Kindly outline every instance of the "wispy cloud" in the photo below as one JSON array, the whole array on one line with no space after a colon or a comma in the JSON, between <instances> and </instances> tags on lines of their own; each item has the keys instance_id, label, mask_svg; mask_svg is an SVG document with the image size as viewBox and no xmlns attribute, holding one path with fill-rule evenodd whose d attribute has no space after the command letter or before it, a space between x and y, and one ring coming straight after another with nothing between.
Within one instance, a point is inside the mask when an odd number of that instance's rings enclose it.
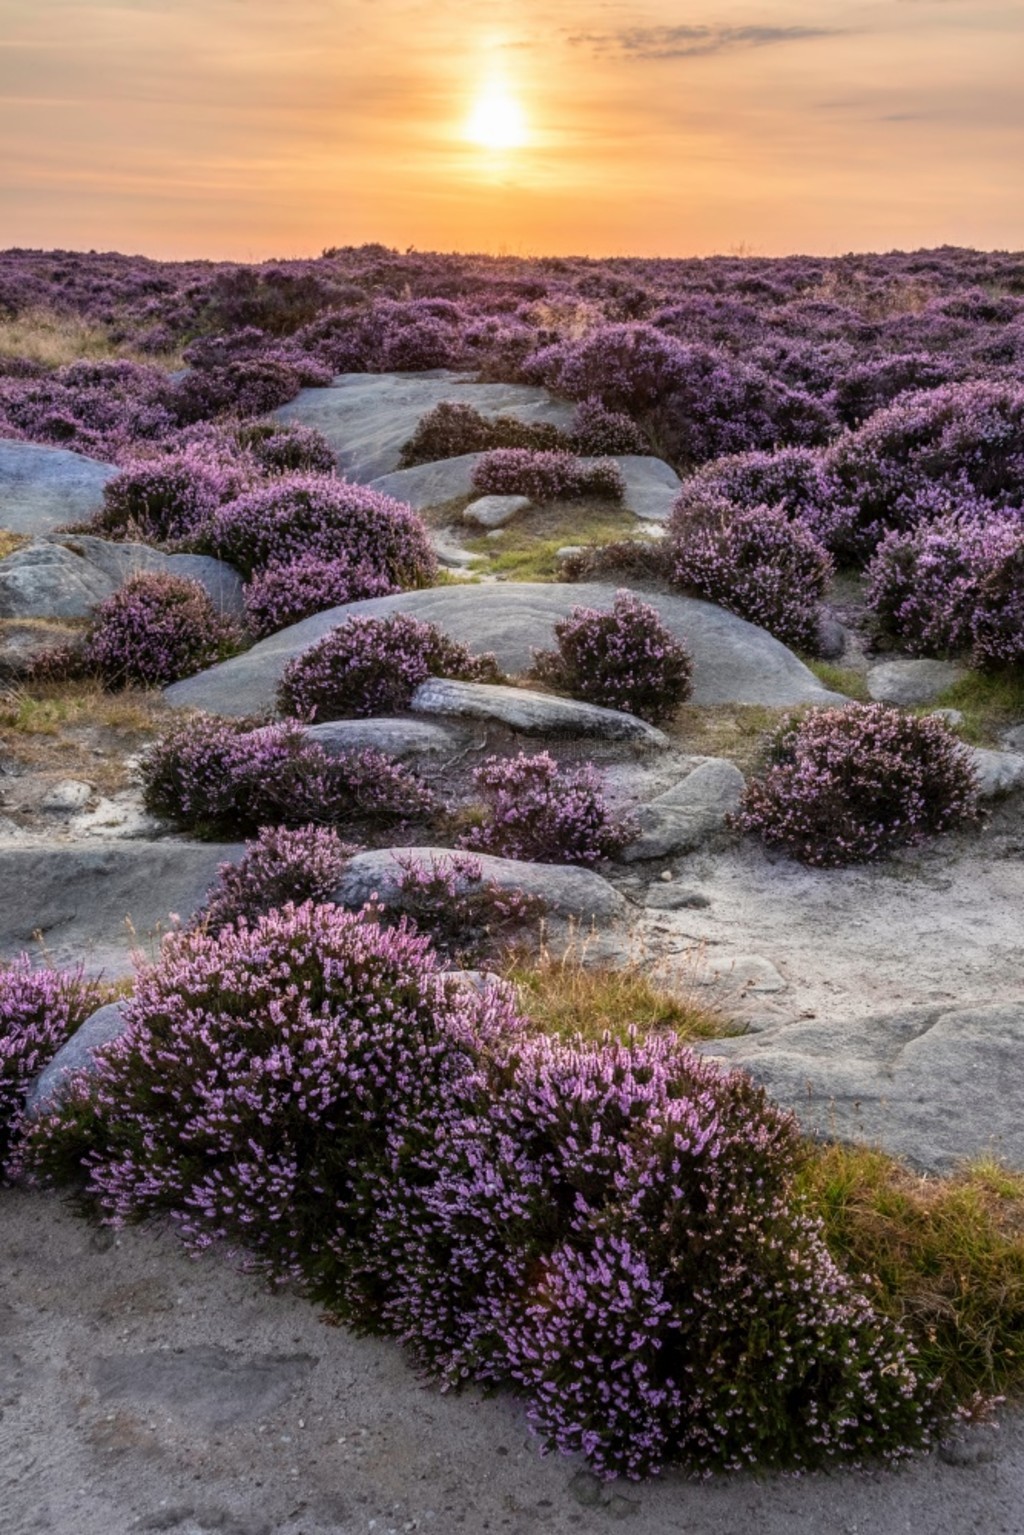
<instances>
[{"instance_id":1,"label":"wispy cloud","mask_svg":"<svg viewBox=\"0 0 1024 1535\"><path fill-rule=\"evenodd\" d=\"M615 53L631 58L645 60L704 57L737 50L754 49L841 35L838 29L801 26L765 26L679 25L625 28L606 33L582 33L571 35L568 40L575 46L589 46L597 54Z\"/></svg>"}]
</instances>

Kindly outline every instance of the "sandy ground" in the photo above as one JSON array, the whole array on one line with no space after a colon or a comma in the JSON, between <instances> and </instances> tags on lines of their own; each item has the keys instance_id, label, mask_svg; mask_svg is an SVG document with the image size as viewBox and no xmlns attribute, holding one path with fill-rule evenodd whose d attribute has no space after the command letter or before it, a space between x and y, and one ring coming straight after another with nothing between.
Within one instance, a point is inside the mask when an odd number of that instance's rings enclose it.
<instances>
[{"instance_id":1,"label":"sandy ground","mask_svg":"<svg viewBox=\"0 0 1024 1535\"><path fill-rule=\"evenodd\" d=\"M76 1219L53 1197L7 1190L0 1195L0 1523L4 1535L107 1535L158 1530L184 1535L390 1535L408 1531L504 1532L508 1535L599 1535L623 1522L638 1535L1021 1535L1024 1530L1024 1422L1016 1418L967 1440L967 1466L932 1456L901 1470L790 1478L598 1485L572 1461L539 1455L517 1404L509 1398L445 1397L416 1379L397 1346L325 1326L313 1307L292 1296L272 1294L216 1257L190 1261L169 1234L134 1230L116 1235Z\"/></svg>"}]
</instances>

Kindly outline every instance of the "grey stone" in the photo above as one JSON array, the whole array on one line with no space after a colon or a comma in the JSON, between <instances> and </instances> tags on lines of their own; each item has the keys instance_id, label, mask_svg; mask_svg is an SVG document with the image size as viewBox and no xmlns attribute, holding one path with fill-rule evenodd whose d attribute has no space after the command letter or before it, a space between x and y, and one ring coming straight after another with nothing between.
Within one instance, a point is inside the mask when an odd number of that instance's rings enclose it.
<instances>
[{"instance_id":1,"label":"grey stone","mask_svg":"<svg viewBox=\"0 0 1024 1535\"><path fill-rule=\"evenodd\" d=\"M954 708L939 708L930 712L935 717L943 719L951 728L956 729L963 724L964 718L963 712Z\"/></svg>"},{"instance_id":2,"label":"grey stone","mask_svg":"<svg viewBox=\"0 0 1024 1535\"><path fill-rule=\"evenodd\" d=\"M660 910L706 909L712 904L706 895L690 886L674 883L658 883L650 887L645 898L645 906Z\"/></svg>"},{"instance_id":3,"label":"grey stone","mask_svg":"<svg viewBox=\"0 0 1024 1535\"><path fill-rule=\"evenodd\" d=\"M359 749L372 748L399 758L450 752L458 748L462 738L458 731L443 724L418 719L375 717L367 719L349 719L319 723L307 727L307 735L332 755Z\"/></svg>"},{"instance_id":4,"label":"grey stone","mask_svg":"<svg viewBox=\"0 0 1024 1535\"><path fill-rule=\"evenodd\" d=\"M215 609L226 616L239 619L245 616L242 578L232 566L214 557L194 554L166 554L147 545L133 542L116 542L92 535L60 535L48 540L70 550L101 570L117 587L142 570L178 575L197 581L207 592Z\"/></svg>"},{"instance_id":5,"label":"grey stone","mask_svg":"<svg viewBox=\"0 0 1024 1535\"><path fill-rule=\"evenodd\" d=\"M617 587L608 583L507 583L501 586L439 587L344 605L313 616L265 639L243 654L166 689L168 700L177 706L199 708L231 716L254 714L273 707L277 685L287 662L354 614L381 616L402 611L435 623L476 651L494 651L500 666L511 674L529 669L534 648L552 648L554 624L577 605L611 608ZM827 690L793 652L763 630L708 602L676 595L644 593L671 632L686 643L694 660L694 704L759 704L779 708L844 702L843 696Z\"/></svg>"},{"instance_id":6,"label":"grey stone","mask_svg":"<svg viewBox=\"0 0 1024 1535\"><path fill-rule=\"evenodd\" d=\"M13 957L23 950L39 954L40 961L62 965L82 960L91 972L101 970L109 977L132 973L132 949L154 950L151 934L169 927L170 912L187 919L202 903L223 861L236 861L244 849L239 845L195 844L168 838L156 841L91 842L87 845L12 845L0 849L0 959ZM45 949L41 951L36 934L41 934Z\"/></svg>"},{"instance_id":7,"label":"grey stone","mask_svg":"<svg viewBox=\"0 0 1024 1535\"><path fill-rule=\"evenodd\" d=\"M997 798L1024 788L1024 753L978 748L971 748L971 756L978 776L981 798L986 799Z\"/></svg>"},{"instance_id":8,"label":"grey stone","mask_svg":"<svg viewBox=\"0 0 1024 1535\"><path fill-rule=\"evenodd\" d=\"M568 429L574 416L574 407L553 397L542 387L497 383L479 383L473 374L441 370L422 373L400 374L346 374L338 376L328 388L308 389L274 413L278 419L312 425L322 432L336 453L339 470L354 482L367 483L398 469L402 447L411 437L422 417L442 401L467 403L489 418L507 414L525 422L546 422Z\"/></svg>"},{"instance_id":9,"label":"grey stone","mask_svg":"<svg viewBox=\"0 0 1024 1535\"><path fill-rule=\"evenodd\" d=\"M90 1074L93 1069L97 1051L121 1035L126 1027L121 1003L111 1003L94 1012L64 1044L31 1085L25 1100L26 1112L31 1119L50 1112L58 1106L64 1084L70 1076L81 1073Z\"/></svg>"},{"instance_id":10,"label":"grey stone","mask_svg":"<svg viewBox=\"0 0 1024 1535\"><path fill-rule=\"evenodd\" d=\"M453 572L462 575L469 574L472 566L482 561L484 556L467 550L460 545L443 529L435 529L430 531L430 541L439 564Z\"/></svg>"},{"instance_id":11,"label":"grey stone","mask_svg":"<svg viewBox=\"0 0 1024 1535\"><path fill-rule=\"evenodd\" d=\"M272 1415L290 1400L318 1362L312 1354L245 1354L216 1345L198 1345L190 1347L105 1357L93 1361L90 1378L102 1402L124 1402L145 1408L166 1410L196 1426L214 1432Z\"/></svg>"},{"instance_id":12,"label":"grey stone","mask_svg":"<svg viewBox=\"0 0 1024 1535\"><path fill-rule=\"evenodd\" d=\"M994 1424L965 1424L947 1437L941 1440L938 1447L939 1458L946 1464L962 1469L971 1469L997 1461L999 1447L998 1430Z\"/></svg>"},{"instance_id":13,"label":"grey stone","mask_svg":"<svg viewBox=\"0 0 1024 1535\"><path fill-rule=\"evenodd\" d=\"M118 472L116 468L65 449L18 441L0 440L0 528L37 537L64 525L86 520L101 506L104 487Z\"/></svg>"},{"instance_id":14,"label":"grey stone","mask_svg":"<svg viewBox=\"0 0 1024 1535\"><path fill-rule=\"evenodd\" d=\"M659 458L647 455L616 455L615 459L625 480L626 490L622 505L639 519L664 524L670 516L679 492L680 479L671 466Z\"/></svg>"},{"instance_id":15,"label":"grey stone","mask_svg":"<svg viewBox=\"0 0 1024 1535\"><path fill-rule=\"evenodd\" d=\"M839 660L844 654L847 643L847 632L833 611L826 606L820 612L817 629L817 653L820 658L830 661Z\"/></svg>"},{"instance_id":16,"label":"grey stone","mask_svg":"<svg viewBox=\"0 0 1024 1535\"><path fill-rule=\"evenodd\" d=\"M424 511L471 495L473 491L472 474L483 454L471 453L395 471L370 481L370 488L411 506L418 511Z\"/></svg>"},{"instance_id":17,"label":"grey stone","mask_svg":"<svg viewBox=\"0 0 1024 1535\"><path fill-rule=\"evenodd\" d=\"M825 1137L876 1144L926 1171L944 1173L966 1160L992 1153L1024 1169L1024 1120L1019 1109L1024 1090L1024 1002L957 1007L939 1005L834 1022L819 1018L785 1023L750 1036L712 1041L701 1047L709 1055L749 1070L780 1103L798 1113L805 1127Z\"/></svg>"},{"instance_id":18,"label":"grey stone","mask_svg":"<svg viewBox=\"0 0 1024 1535\"><path fill-rule=\"evenodd\" d=\"M606 879L591 870L570 866L524 862L476 852L484 877L506 889L520 889L545 901L551 914L604 923L622 919L627 909L625 900ZM334 897L341 905L359 909L375 894L385 905L398 904L403 862L425 867L452 856L452 849L439 847L378 849L355 855L348 863Z\"/></svg>"},{"instance_id":19,"label":"grey stone","mask_svg":"<svg viewBox=\"0 0 1024 1535\"><path fill-rule=\"evenodd\" d=\"M94 795L94 789L89 783L69 779L61 781L54 785L37 804L40 810L53 813L64 813L82 809Z\"/></svg>"},{"instance_id":20,"label":"grey stone","mask_svg":"<svg viewBox=\"0 0 1024 1535\"><path fill-rule=\"evenodd\" d=\"M414 712L497 721L525 735L589 737L634 742L660 748L668 746L668 739L660 730L633 715L577 701L510 687L432 678L418 686L409 705Z\"/></svg>"},{"instance_id":21,"label":"grey stone","mask_svg":"<svg viewBox=\"0 0 1024 1535\"><path fill-rule=\"evenodd\" d=\"M1000 739L1002 747L1009 751L1024 752L1024 723L1011 728L1003 733Z\"/></svg>"},{"instance_id":22,"label":"grey stone","mask_svg":"<svg viewBox=\"0 0 1024 1535\"><path fill-rule=\"evenodd\" d=\"M771 962L759 955L739 955L725 956L713 955L705 960L697 979L697 984L717 987L736 997L777 993L785 990L787 984L777 969Z\"/></svg>"},{"instance_id":23,"label":"grey stone","mask_svg":"<svg viewBox=\"0 0 1024 1535\"><path fill-rule=\"evenodd\" d=\"M47 656L77 642L81 637L80 631L63 625L58 621L31 619L27 620L0 620L0 680L17 680L27 677L39 662Z\"/></svg>"},{"instance_id":24,"label":"grey stone","mask_svg":"<svg viewBox=\"0 0 1024 1535\"><path fill-rule=\"evenodd\" d=\"M725 830L727 816L738 808L744 789L743 776L735 765L723 759L709 758L693 758L691 771L677 785L640 808L638 814L642 834L623 850L622 857L628 863L686 852L702 845Z\"/></svg>"},{"instance_id":25,"label":"grey stone","mask_svg":"<svg viewBox=\"0 0 1024 1535\"><path fill-rule=\"evenodd\" d=\"M0 561L0 619L44 618L49 619L75 619L87 617L97 604L111 595L118 584L97 567L70 550L54 544L35 543L18 550Z\"/></svg>"},{"instance_id":26,"label":"grey stone","mask_svg":"<svg viewBox=\"0 0 1024 1535\"><path fill-rule=\"evenodd\" d=\"M518 514L528 509L531 503L528 497L517 495L486 495L477 499L464 509L463 516L465 521L487 529L500 530Z\"/></svg>"},{"instance_id":27,"label":"grey stone","mask_svg":"<svg viewBox=\"0 0 1024 1535\"><path fill-rule=\"evenodd\" d=\"M952 662L928 659L899 659L875 665L867 673L867 687L871 698L879 702L908 707L930 703L952 685L968 675L967 669Z\"/></svg>"}]
</instances>

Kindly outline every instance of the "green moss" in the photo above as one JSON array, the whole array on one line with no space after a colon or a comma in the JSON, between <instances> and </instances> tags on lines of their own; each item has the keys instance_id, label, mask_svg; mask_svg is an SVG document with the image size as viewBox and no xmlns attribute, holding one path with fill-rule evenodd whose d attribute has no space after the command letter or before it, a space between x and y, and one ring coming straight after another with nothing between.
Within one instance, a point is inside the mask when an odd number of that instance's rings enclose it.
<instances>
[{"instance_id":1,"label":"green moss","mask_svg":"<svg viewBox=\"0 0 1024 1535\"><path fill-rule=\"evenodd\" d=\"M503 575L509 580L547 582L558 579L557 550L568 545L613 542L637 533L638 525L632 514L599 501L532 508L501 530L502 538L493 538L463 529L459 530L460 541L467 550L483 557L475 573L482 575Z\"/></svg>"},{"instance_id":2,"label":"green moss","mask_svg":"<svg viewBox=\"0 0 1024 1535\"><path fill-rule=\"evenodd\" d=\"M993 744L1002 730L1024 721L1024 668L1009 668L996 672L972 672L943 692L929 708L944 707L959 709L965 717L958 731L963 738L976 744Z\"/></svg>"}]
</instances>

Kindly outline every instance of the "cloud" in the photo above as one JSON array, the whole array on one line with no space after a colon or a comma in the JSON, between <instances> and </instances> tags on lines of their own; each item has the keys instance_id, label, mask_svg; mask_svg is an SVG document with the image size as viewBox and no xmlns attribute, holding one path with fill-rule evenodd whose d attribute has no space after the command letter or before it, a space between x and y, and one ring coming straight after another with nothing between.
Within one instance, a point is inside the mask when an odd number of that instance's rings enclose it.
<instances>
[{"instance_id":1,"label":"cloud","mask_svg":"<svg viewBox=\"0 0 1024 1535\"><path fill-rule=\"evenodd\" d=\"M800 26L764 26L679 25L625 28L609 33L586 33L571 35L568 40L573 45L589 45L595 53L615 53L631 58L645 60L704 57L736 50L758 48L841 35L836 29Z\"/></svg>"}]
</instances>

